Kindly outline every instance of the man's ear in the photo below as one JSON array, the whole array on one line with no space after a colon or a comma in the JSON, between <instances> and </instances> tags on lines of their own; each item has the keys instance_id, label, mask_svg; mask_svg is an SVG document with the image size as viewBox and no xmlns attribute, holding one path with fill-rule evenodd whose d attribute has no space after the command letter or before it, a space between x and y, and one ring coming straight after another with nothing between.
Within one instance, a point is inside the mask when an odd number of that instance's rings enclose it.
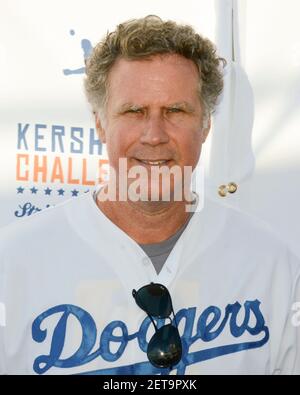
<instances>
[{"instance_id":1,"label":"man's ear","mask_svg":"<svg viewBox=\"0 0 300 395\"><path fill-rule=\"evenodd\" d=\"M207 119L206 118L204 123L203 121L203 128L202 130L203 134L203 138L202 143L204 143L205 142L210 130L211 126L211 118L210 115Z\"/></svg>"},{"instance_id":2,"label":"man's ear","mask_svg":"<svg viewBox=\"0 0 300 395\"><path fill-rule=\"evenodd\" d=\"M95 121L97 133L100 140L102 144L106 143L106 139L105 132L103 128L103 126L99 116L96 112L95 114Z\"/></svg>"}]
</instances>

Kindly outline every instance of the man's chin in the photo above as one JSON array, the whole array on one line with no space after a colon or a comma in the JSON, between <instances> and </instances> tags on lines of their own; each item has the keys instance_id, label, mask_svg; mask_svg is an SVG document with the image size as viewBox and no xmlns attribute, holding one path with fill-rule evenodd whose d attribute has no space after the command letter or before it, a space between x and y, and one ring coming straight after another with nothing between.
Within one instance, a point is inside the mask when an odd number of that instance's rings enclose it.
<instances>
[{"instance_id":1,"label":"man's chin","mask_svg":"<svg viewBox=\"0 0 300 395\"><path fill-rule=\"evenodd\" d=\"M176 201L183 201L183 193L178 193L176 194L172 185L170 188L154 187L154 188L148 185L144 190L139 189L138 191L131 189L129 184L128 193L128 199L132 201L146 202L153 203L168 203Z\"/></svg>"},{"instance_id":2,"label":"man's chin","mask_svg":"<svg viewBox=\"0 0 300 395\"><path fill-rule=\"evenodd\" d=\"M142 211L146 213L147 212L150 214L158 213L164 211L173 204L173 203L169 201L157 200L139 200L137 201L129 201L129 204L133 206L137 209Z\"/></svg>"}]
</instances>

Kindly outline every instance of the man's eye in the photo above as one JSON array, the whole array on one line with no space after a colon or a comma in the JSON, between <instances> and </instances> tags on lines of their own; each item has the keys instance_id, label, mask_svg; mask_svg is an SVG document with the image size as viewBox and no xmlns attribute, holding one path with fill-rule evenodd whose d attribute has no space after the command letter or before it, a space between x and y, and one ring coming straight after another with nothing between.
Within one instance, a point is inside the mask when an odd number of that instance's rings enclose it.
<instances>
[{"instance_id":1,"label":"man's eye","mask_svg":"<svg viewBox=\"0 0 300 395\"><path fill-rule=\"evenodd\" d=\"M138 113L136 114L142 113L142 109L130 109L125 112L127 113Z\"/></svg>"},{"instance_id":2,"label":"man's eye","mask_svg":"<svg viewBox=\"0 0 300 395\"><path fill-rule=\"evenodd\" d=\"M179 108L170 108L169 107L168 112L175 113L181 112L183 111Z\"/></svg>"}]
</instances>

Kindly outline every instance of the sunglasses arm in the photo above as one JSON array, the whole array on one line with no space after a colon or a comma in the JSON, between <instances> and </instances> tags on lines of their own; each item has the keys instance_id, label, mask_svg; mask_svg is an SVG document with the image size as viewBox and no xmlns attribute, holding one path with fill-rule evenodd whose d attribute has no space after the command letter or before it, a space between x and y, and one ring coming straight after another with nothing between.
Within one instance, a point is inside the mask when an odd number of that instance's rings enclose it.
<instances>
[{"instance_id":1,"label":"sunglasses arm","mask_svg":"<svg viewBox=\"0 0 300 395\"><path fill-rule=\"evenodd\" d=\"M153 318L152 317L152 316L147 313L147 314L155 328L156 333L158 329L156 324Z\"/></svg>"},{"instance_id":2,"label":"sunglasses arm","mask_svg":"<svg viewBox=\"0 0 300 395\"><path fill-rule=\"evenodd\" d=\"M176 315L175 315L172 303L171 302L171 307L174 319L175 324L178 329L177 319L176 321Z\"/></svg>"}]
</instances>

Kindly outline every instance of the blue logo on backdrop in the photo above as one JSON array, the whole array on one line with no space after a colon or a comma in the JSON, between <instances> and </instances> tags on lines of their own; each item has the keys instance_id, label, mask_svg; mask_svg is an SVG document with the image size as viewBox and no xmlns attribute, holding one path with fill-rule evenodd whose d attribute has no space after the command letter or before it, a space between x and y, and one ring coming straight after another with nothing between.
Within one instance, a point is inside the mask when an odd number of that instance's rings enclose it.
<instances>
[{"instance_id":1,"label":"blue logo on backdrop","mask_svg":"<svg viewBox=\"0 0 300 395\"><path fill-rule=\"evenodd\" d=\"M41 343L47 340L51 344L49 354L39 356L34 360L33 369L37 374L43 374L53 367L65 369L83 366L98 358L108 362L114 362L118 360L125 354L128 343L135 341L140 350L146 353L148 344L146 340L149 327L153 331L150 319L146 317L137 332L129 334L126 324L120 320L110 322L102 331L99 337L97 336L97 326L91 315L83 309L77 306L66 304L53 307L39 315L32 324L32 337L34 341ZM269 341L269 331L260 308L260 300L245 301L243 308L240 303L228 304L225 309L225 313L223 319L221 309L215 306L208 307L199 316L196 328L194 328L196 313L196 307L181 309L176 315L177 323L184 321L184 329L181 336L183 348L183 354L182 359L175 368L178 374L184 374L187 366L225 355L261 347ZM155 368L147 361L134 364L83 372L81 374L135 374L170 374L168 370ZM62 359L61 356L64 351L65 341L70 330L70 323L69 319L77 321L82 331L81 345L75 349L70 357ZM189 352L190 347L200 341L207 343L211 342L220 336L227 325L232 337L232 343L197 351ZM47 331L47 318L55 316L58 320L51 339ZM234 339L240 338L244 333L254 337L253 341L241 342L234 342ZM158 327L164 326L164 320L157 320ZM117 351L111 352L112 344L118 345ZM122 334L117 336L113 333L117 330ZM97 338L99 342L99 347L95 349ZM244 310L244 317L240 316ZM238 322L242 322L239 326Z\"/></svg>"},{"instance_id":2,"label":"blue logo on backdrop","mask_svg":"<svg viewBox=\"0 0 300 395\"><path fill-rule=\"evenodd\" d=\"M92 46L91 42L87 39L82 39L81 42L81 46L83 53L84 61L87 59L90 54L92 50ZM78 68L72 69L63 69L63 72L65 76L76 74L81 74L85 73L85 67L83 66ZM74 30L70 30L70 35L73 36L75 35L75 31Z\"/></svg>"}]
</instances>

